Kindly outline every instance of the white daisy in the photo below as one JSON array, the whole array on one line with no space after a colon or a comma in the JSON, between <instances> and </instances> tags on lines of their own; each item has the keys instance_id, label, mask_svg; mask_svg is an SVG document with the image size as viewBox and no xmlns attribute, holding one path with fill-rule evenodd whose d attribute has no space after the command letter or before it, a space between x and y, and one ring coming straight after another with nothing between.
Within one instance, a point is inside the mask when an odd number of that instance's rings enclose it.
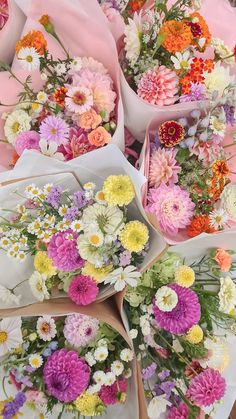
<instances>
[{"instance_id":1,"label":"white daisy","mask_svg":"<svg viewBox=\"0 0 236 419\"><path fill-rule=\"evenodd\" d=\"M6 318L1 320L0 323L0 357L17 348L23 343L21 327L22 326L22 322L20 317L13 317L11 318Z\"/></svg>"},{"instance_id":2,"label":"white daisy","mask_svg":"<svg viewBox=\"0 0 236 419\"><path fill-rule=\"evenodd\" d=\"M139 14L138 15L135 11L133 18L134 19L128 18L128 23L125 27L124 32L125 36L124 40L125 44L126 57L132 67L135 64L139 57L141 49L142 24L141 19L141 13Z\"/></svg>"},{"instance_id":3,"label":"white daisy","mask_svg":"<svg viewBox=\"0 0 236 419\"><path fill-rule=\"evenodd\" d=\"M42 302L45 299L49 299L49 293L46 286L46 282L47 276L45 275L41 275L39 272L35 271L31 276L29 279L29 283L31 290L32 293L36 299Z\"/></svg>"},{"instance_id":4,"label":"white daisy","mask_svg":"<svg viewBox=\"0 0 236 419\"><path fill-rule=\"evenodd\" d=\"M66 95L67 95L65 99L65 104L68 109L73 112L80 115L89 110L93 105L93 96L91 90L85 87L76 87L72 86L68 91Z\"/></svg>"},{"instance_id":5,"label":"white daisy","mask_svg":"<svg viewBox=\"0 0 236 419\"><path fill-rule=\"evenodd\" d=\"M55 337L57 332L56 327L56 325L54 319L49 316L38 317L36 328L38 334L40 338L41 339L46 342L46 341L50 341Z\"/></svg>"},{"instance_id":6,"label":"white daisy","mask_svg":"<svg viewBox=\"0 0 236 419\"><path fill-rule=\"evenodd\" d=\"M102 233L98 231L94 231L94 232L87 233L86 236L88 240L91 245L97 247L101 247L103 245L104 239L104 238Z\"/></svg>"},{"instance_id":7,"label":"white daisy","mask_svg":"<svg viewBox=\"0 0 236 419\"><path fill-rule=\"evenodd\" d=\"M107 372L105 375L105 385L108 386L112 386L116 380L116 377L114 373L112 372Z\"/></svg>"},{"instance_id":8,"label":"white daisy","mask_svg":"<svg viewBox=\"0 0 236 419\"><path fill-rule=\"evenodd\" d=\"M30 130L31 128L31 118L28 114L28 113L23 110L19 109L21 110L16 110L11 113L7 116L6 121L4 127L4 132L7 139L10 144L15 145L15 142L16 138L21 132Z\"/></svg>"},{"instance_id":9,"label":"white daisy","mask_svg":"<svg viewBox=\"0 0 236 419\"><path fill-rule=\"evenodd\" d=\"M2 301L6 304L10 304L15 303L13 304L19 305L21 297L23 296L19 295L16 295L10 290L2 285L0 285L0 300Z\"/></svg>"},{"instance_id":10,"label":"white daisy","mask_svg":"<svg viewBox=\"0 0 236 419\"><path fill-rule=\"evenodd\" d=\"M6 237L2 237L0 240L0 247L5 250L9 249L12 245L12 242L8 237L4 236Z\"/></svg>"},{"instance_id":11,"label":"white daisy","mask_svg":"<svg viewBox=\"0 0 236 419\"><path fill-rule=\"evenodd\" d=\"M38 53L34 47L24 47L26 48L21 48L19 52L18 53L17 57L23 69L27 71L34 71L38 69L39 69L40 63L40 57Z\"/></svg>"},{"instance_id":12,"label":"white daisy","mask_svg":"<svg viewBox=\"0 0 236 419\"><path fill-rule=\"evenodd\" d=\"M78 233L79 232L83 229L83 226L80 220L76 220L72 222L71 225L71 229L76 232Z\"/></svg>"},{"instance_id":13,"label":"white daisy","mask_svg":"<svg viewBox=\"0 0 236 419\"><path fill-rule=\"evenodd\" d=\"M158 308L162 311L167 312L171 312L176 306L178 302L178 296L176 292L169 287L167 286L163 286L156 292L155 299L155 303Z\"/></svg>"},{"instance_id":14,"label":"white daisy","mask_svg":"<svg viewBox=\"0 0 236 419\"><path fill-rule=\"evenodd\" d=\"M42 111L43 107L43 105L37 102L33 102L30 104L31 108L31 109L33 113L38 114Z\"/></svg>"},{"instance_id":15,"label":"white daisy","mask_svg":"<svg viewBox=\"0 0 236 419\"><path fill-rule=\"evenodd\" d=\"M85 355L85 359L89 366L91 367L95 365L96 363L96 361L92 353L93 352L87 352Z\"/></svg>"},{"instance_id":16,"label":"white daisy","mask_svg":"<svg viewBox=\"0 0 236 419\"><path fill-rule=\"evenodd\" d=\"M59 211L58 209L59 214L63 217L66 215L68 209L68 205L61 205L63 206L59 207Z\"/></svg>"},{"instance_id":17,"label":"white daisy","mask_svg":"<svg viewBox=\"0 0 236 419\"><path fill-rule=\"evenodd\" d=\"M124 365L121 361L118 360L114 361L111 365L111 371L116 375L114 376L119 376L123 373L124 369Z\"/></svg>"},{"instance_id":18,"label":"white daisy","mask_svg":"<svg viewBox=\"0 0 236 419\"><path fill-rule=\"evenodd\" d=\"M120 267L115 270L108 275L104 280L104 284L109 284L114 285L114 287L116 291L120 291L124 289L126 285L128 285L132 287L136 287L137 285L137 280L141 275L141 273L136 270L136 267L131 265L124 268Z\"/></svg>"},{"instance_id":19,"label":"white daisy","mask_svg":"<svg viewBox=\"0 0 236 419\"><path fill-rule=\"evenodd\" d=\"M26 253L22 252L24 251L19 251L16 257L18 261L19 259L20 262L24 262L26 259Z\"/></svg>"},{"instance_id":20,"label":"white daisy","mask_svg":"<svg viewBox=\"0 0 236 419\"><path fill-rule=\"evenodd\" d=\"M94 355L95 360L99 361L97 362L102 362L106 360L108 356L108 350L106 346L101 346L95 350Z\"/></svg>"},{"instance_id":21,"label":"white daisy","mask_svg":"<svg viewBox=\"0 0 236 419\"><path fill-rule=\"evenodd\" d=\"M107 207L98 203L96 203L84 209L82 220L84 227L85 231L91 231L91 224L95 226L96 230L100 230L106 234L113 235L118 235L120 231L123 227L123 213L117 206Z\"/></svg>"},{"instance_id":22,"label":"white daisy","mask_svg":"<svg viewBox=\"0 0 236 419\"><path fill-rule=\"evenodd\" d=\"M42 103L45 103L47 101L48 97L48 95L43 91L39 91L37 95L37 100Z\"/></svg>"},{"instance_id":23,"label":"white daisy","mask_svg":"<svg viewBox=\"0 0 236 419\"><path fill-rule=\"evenodd\" d=\"M105 195L103 191L101 190L97 192L95 196L96 203L97 201L100 204L104 205L108 202L105 199Z\"/></svg>"},{"instance_id":24,"label":"white daisy","mask_svg":"<svg viewBox=\"0 0 236 419\"><path fill-rule=\"evenodd\" d=\"M60 76L66 73L67 71L66 65L63 63L58 63L54 68L57 75Z\"/></svg>"},{"instance_id":25,"label":"white daisy","mask_svg":"<svg viewBox=\"0 0 236 419\"><path fill-rule=\"evenodd\" d=\"M29 364L32 368L36 369L40 368L43 363L43 359L41 355L37 354L31 354L29 357Z\"/></svg>"},{"instance_id":26,"label":"white daisy","mask_svg":"<svg viewBox=\"0 0 236 419\"><path fill-rule=\"evenodd\" d=\"M41 153L49 157L52 157L62 161L64 160L64 155L61 153L57 151L58 147L58 145L54 142L52 141L51 140L49 144L46 140L42 139L39 142L40 149Z\"/></svg>"},{"instance_id":27,"label":"white daisy","mask_svg":"<svg viewBox=\"0 0 236 419\"><path fill-rule=\"evenodd\" d=\"M188 71L190 68L191 62L192 60L190 56L190 52L188 51L186 51L183 53L178 52L174 55L176 56L171 56L171 61L173 62L175 70L183 70Z\"/></svg>"},{"instance_id":28,"label":"white daisy","mask_svg":"<svg viewBox=\"0 0 236 419\"><path fill-rule=\"evenodd\" d=\"M227 215L226 211L222 208L214 210L209 214L210 223L211 227L215 228L216 230L224 228L227 224L229 220L228 213Z\"/></svg>"},{"instance_id":29,"label":"white daisy","mask_svg":"<svg viewBox=\"0 0 236 419\"><path fill-rule=\"evenodd\" d=\"M120 359L125 362L129 362L133 360L134 356L134 354L132 350L128 348L126 348L122 350L120 354Z\"/></svg>"}]
</instances>

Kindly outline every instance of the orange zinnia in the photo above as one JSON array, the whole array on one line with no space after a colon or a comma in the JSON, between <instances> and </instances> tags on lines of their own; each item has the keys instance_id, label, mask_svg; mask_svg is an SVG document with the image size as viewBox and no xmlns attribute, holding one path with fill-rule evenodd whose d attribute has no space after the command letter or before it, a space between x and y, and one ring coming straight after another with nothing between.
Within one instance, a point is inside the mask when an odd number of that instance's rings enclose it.
<instances>
[{"instance_id":1,"label":"orange zinnia","mask_svg":"<svg viewBox=\"0 0 236 419\"><path fill-rule=\"evenodd\" d=\"M16 47L15 47L17 55L21 48L30 47L34 47L37 52L41 55L43 55L45 50L47 46L47 42L42 32L40 31L32 31L27 34L20 40L17 42Z\"/></svg>"},{"instance_id":2,"label":"orange zinnia","mask_svg":"<svg viewBox=\"0 0 236 419\"><path fill-rule=\"evenodd\" d=\"M55 97L55 101L61 106L64 106L65 102L65 97L68 90L67 88L63 87L56 89L54 96Z\"/></svg>"},{"instance_id":3,"label":"orange zinnia","mask_svg":"<svg viewBox=\"0 0 236 419\"><path fill-rule=\"evenodd\" d=\"M217 176L217 178L221 179L228 176L230 172L229 167L227 161L223 160L218 160L212 165L212 169L213 173Z\"/></svg>"},{"instance_id":4,"label":"orange zinnia","mask_svg":"<svg viewBox=\"0 0 236 419\"><path fill-rule=\"evenodd\" d=\"M201 215L197 216L192 220L190 225L189 225L187 230L188 236L192 238L193 237L197 236L202 233L214 233L216 230L212 227L210 225L210 220L208 216L206 215Z\"/></svg>"},{"instance_id":5,"label":"orange zinnia","mask_svg":"<svg viewBox=\"0 0 236 419\"><path fill-rule=\"evenodd\" d=\"M193 36L190 27L184 22L177 21L173 20L169 20L164 23L160 30L160 34L164 36L164 40L162 45L168 52L173 53L180 52L190 46L193 40Z\"/></svg>"},{"instance_id":6,"label":"orange zinnia","mask_svg":"<svg viewBox=\"0 0 236 419\"><path fill-rule=\"evenodd\" d=\"M198 23L201 29L201 38L205 38L206 40L206 42L203 48L201 49L197 43L195 41L193 42L197 47L200 51L204 51L209 44L210 46L211 39L212 37L207 24L204 18L197 12L193 13L190 16L191 19L197 19L197 23Z\"/></svg>"}]
</instances>

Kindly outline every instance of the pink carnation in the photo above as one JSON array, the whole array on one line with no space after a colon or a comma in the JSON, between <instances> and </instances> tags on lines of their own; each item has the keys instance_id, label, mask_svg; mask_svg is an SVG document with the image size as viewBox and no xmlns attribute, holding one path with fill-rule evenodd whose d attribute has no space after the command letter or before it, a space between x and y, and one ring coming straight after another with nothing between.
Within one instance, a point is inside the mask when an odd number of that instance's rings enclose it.
<instances>
[{"instance_id":1,"label":"pink carnation","mask_svg":"<svg viewBox=\"0 0 236 419\"><path fill-rule=\"evenodd\" d=\"M79 253L77 249L77 240L78 234L69 229L64 232L56 233L58 234L53 235L48 247L48 255L50 259L52 259L54 265L58 270L66 272L71 272L83 266L84 262Z\"/></svg>"},{"instance_id":2,"label":"pink carnation","mask_svg":"<svg viewBox=\"0 0 236 419\"><path fill-rule=\"evenodd\" d=\"M149 212L155 214L156 217L162 231L172 235L177 234L179 229L183 229L187 227L190 223L192 216L193 218L195 205L192 201L188 192L175 185L173 186L168 186L162 183L158 188L153 188L149 190L147 210Z\"/></svg>"},{"instance_id":3,"label":"pink carnation","mask_svg":"<svg viewBox=\"0 0 236 419\"><path fill-rule=\"evenodd\" d=\"M79 74L73 74L73 86L82 86L88 89L92 92L93 98L94 106L93 106L97 113L104 112L105 114L104 120L108 122L111 112L115 109L115 104L116 94L113 89L113 82L111 78L108 74L103 74L99 72L94 72L88 68L80 70Z\"/></svg>"},{"instance_id":4,"label":"pink carnation","mask_svg":"<svg viewBox=\"0 0 236 419\"><path fill-rule=\"evenodd\" d=\"M70 284L68 294L71 300L77 304L78 305L82 305L84 306L89 304L95 301L99 291L97 284L93 279L88 276L80 275L76 275L72 280Z\"/></svg>"},{"instance_id":5,"label":"pink carnation","mask_svg":"<svg viewBox=\"0 0 236 419\"><path fill-rule=\"evenodd\" d=\"M162 65L163 66L158 67L158 66L151 70L146 71L142 76L138 84L137 94L145 101L153 105L161 106L174 104L178 99L177 92L178 94L178 88L179 78L175 72Z\"/></svg>"},{"instance_id":6,"label":"pink carnation","mask_svg":"<svg viewBox=\"0 0 236 419\"><path fill-rule=\"evenodd\" d=\"M40 151L39 143L40 139L40 135L35 131L26 131L19 134L16 139L15 148L18 155L21 156L24 150L28 149L28 150L32 149Z\"/></svg>"},{"instance_id":7,"label":"pink carnation","mask_svg":"<svg viewBox=\"0 0 236 419\"><path fill-rule=\"evenodd\" d=\"M226 389L226 384L225 380L217 370L211 369L206 369L198 375L192 379L187 393L187 397L189 397L193 403L200 407L204 407L209 406L222 399L225 393Z\"/></svg>"},{"instance_id":8,"label":"pink carnation","mask_svg":"<svg viewBox=\"0 0 236 419\"><path fill-rule=\"evenodd\" d=\"M99 395L100 399L102 400L105 405L113 405L118 402L117 397L119 392L121 392L125 393L127 389L127 384L125 378L121 377L123 378L117 379L117 381L110 386L102 385Z\"/></svg>"},{"instance_id":9,"label":"pink carnation","mask_svg":"<svg viewBox=\"0 0 236 419\"><path fill-rule=\"evenodd\" d=\"M157 148L152 154L150 164L149 178L150 186L159 187L162 182L172 185L178 182L178 174L181 170L181 167L177 163L176 158L177 150L173 148L169 149L161 148Z\"/></svg>"}]
</instances>

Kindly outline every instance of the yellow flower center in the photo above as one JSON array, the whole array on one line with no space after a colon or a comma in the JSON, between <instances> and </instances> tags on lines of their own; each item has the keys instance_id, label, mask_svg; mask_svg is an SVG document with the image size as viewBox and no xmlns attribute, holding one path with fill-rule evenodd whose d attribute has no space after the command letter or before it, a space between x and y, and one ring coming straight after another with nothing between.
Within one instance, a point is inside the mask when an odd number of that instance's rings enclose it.
<instances>
[{"instance_id":1,"label":"yellow flower center","mask_svg":"<svg viewBox=\"0 0 236 419\"><path fill-rule=\"evenodd\" d=\"M57 130L54 128L51 129L51 134L56 135L57 134Z\"/></svg>"},{"instance_id":2,"label":"yellow flower center","mask_svg":"<svg viewBox=\"0 0 236 419\"><path fill-rule=\"evenodd\" d=\"M105 195L103 191L98 192L98 196L97 194L99 200L103 200L101 201L105 200Z\"/></svg>"},{"instance_id":3,"label":"yellow flower center","mask_svg":"<svg viewBox=\"0 0 236 419\"><path fill-rule=\"evenodd\" d=\"M29 56L25 56L27 57L25 58L27 62L32 63L33 59L34 58L30 55L27 55Z\"/></svg>"},{"instance_id":4,"label":"yellow flower center","mask_svg":"<svg viewBox=\"0 0 236 419\"><path fill-rule=\"evenodd\" d=\"M0 331L0 344L4 344L7 340L8 336L7 332L3 331Z\"/></svg>"},{"instance_id":5,"label":"yellow flower center","mask_svg":"<svg viewBox=\"0 0 236 419\"><path fill-rule=\"evenodd\" d=\"M45 322L45 323L42 324L40 328L43 333L49 333L50 331L50 325L49 324Z\"/></svg>"},{"instance_id":6,"label":"yellow flower center","mask_svg":"<svg viewBox=\"0 0 236 419\"><path fill-rule=\"evenodd\" d=\"M184 69L188 69L188 61L186 60L182 60L180 63L181 68Z\"/></svg>"},{"instance_id":7,"label":"yellow flower center","mask_svg":"<svg viewBox=\"0 0 236 419\"><path fill-rule=\"evenodd\" d=\"M31 365L36 368L39 367L40 363L38 359L36 358L35 358L31 360Z\"/></svg>"},{"instance_id":8,"label":"yellow flower center","mask_svg":"<svg viewBox=\"0 0 236 419\"><path fill-rule=\"evenodd\" d=\"M172 301L171 300L171 295L165 295L167 296L163 296L163 303L166 305L170 305Z\"/></svg>"},{"instance_id":9,"label":"yellow flower center","mask_svg":"<svg viewBox=\"0 0 236 419\"><path fill-rule=\"evenodd\" d=\"M36 286L37 291L42 292L42 285L39 281Z\"/></svg>"},{"instance_id":10,"label":"yellow flower center","mask_svg":"<svg viewBox=\"0 0 236 419\"><path fill-rule=\"evenodd\" d=\"M95 245L99 244L99 237L96 235L92 235L90 238L90 240L91 244Z\"/></svg>"},{"instance_id":11,"label":"yellow flower center","mask_svg":"<svg viewBox=\"0 0 236 419\"><path fill-rule=\"evenodd\" d=\"M12 124L12 129L13 133L17 133L19 130L20 125L19 122L15 121L17 122L14 122L13 126Z\"/></svg>"},{"instance_id":12,"label":"yellow flower center","mask_svg":"<svg viewBox=\"0 0 236 419\"><path fill-rule=\"evenodd\" d=\"M85 94L79 91L78 91L74 93L73 98L74 103L80 106L85 104L86 100L86 98Z\"/></svg>"}]
</instances>

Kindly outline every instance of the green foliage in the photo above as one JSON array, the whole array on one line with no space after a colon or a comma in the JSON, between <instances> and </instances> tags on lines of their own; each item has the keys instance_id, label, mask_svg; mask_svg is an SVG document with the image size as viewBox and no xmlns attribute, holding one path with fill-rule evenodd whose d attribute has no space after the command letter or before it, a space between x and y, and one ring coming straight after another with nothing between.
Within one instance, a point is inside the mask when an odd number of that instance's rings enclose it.
<instances>
[{"instance_id":1,"label":"green foliage","mask_svg":"<svg viewBox=\"0 0 236 419\"><path fill-rule=\"evenodd\" d=\"M208 350L203 347L205 346L198 344L200 345L194 345L190 343L183 339L180 340L181 345L190 358L197 359L203 358L207 356Z\"/></svg>"}]
</instances>

